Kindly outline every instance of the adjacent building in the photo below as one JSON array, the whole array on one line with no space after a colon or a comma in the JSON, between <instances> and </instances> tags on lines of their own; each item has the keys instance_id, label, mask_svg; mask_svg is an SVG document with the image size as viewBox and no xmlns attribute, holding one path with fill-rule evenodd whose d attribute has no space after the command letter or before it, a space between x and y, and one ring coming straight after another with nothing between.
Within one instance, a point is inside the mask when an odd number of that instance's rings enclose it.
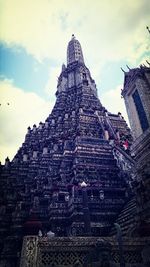
<instances>
[{"instance_id":1,"label":"adjacent building","mask_svg":"<svg viewBox=\"0 0 150 267\"><path fill-rule=\"evenodd\" d=\"M133 143L131 149L131 153L134 157L136 163L135 168L136 175L135 186L137 200L138 220L139 225L137 230L141 235L145 234L146 236L150 234L150 67L144 66L146 65L142 65L138 68L132 69L125 73L124 87L122 92L122 96L124 97L127 111L131 127L132 134L133 138Z\"/></svg>"}]
</instances>

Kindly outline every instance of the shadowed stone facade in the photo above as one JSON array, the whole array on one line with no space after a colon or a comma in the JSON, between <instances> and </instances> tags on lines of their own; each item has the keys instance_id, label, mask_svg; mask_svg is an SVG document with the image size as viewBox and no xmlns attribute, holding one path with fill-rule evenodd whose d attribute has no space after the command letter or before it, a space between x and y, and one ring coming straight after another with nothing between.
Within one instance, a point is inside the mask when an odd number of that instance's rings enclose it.
<instances>
[{"instance_id":1,"label":"shadowed stone facade","mask_svg":"<svg viewBox=\"0 0 150 267\"><path fill-rule=\"evenodd\" d=\"M125 75L124 87L122 93L125 100L126 107L130 122L134 140L131 148L131 152L134 157L135 163L135 170L137 179L135 181L136 199L137 203L138 219L138 225L136 230L140 235L144 235L146 236L150 235L150 172L150 68L142 65L138 68L129 70Z\"/></svg>"}]
</instances>

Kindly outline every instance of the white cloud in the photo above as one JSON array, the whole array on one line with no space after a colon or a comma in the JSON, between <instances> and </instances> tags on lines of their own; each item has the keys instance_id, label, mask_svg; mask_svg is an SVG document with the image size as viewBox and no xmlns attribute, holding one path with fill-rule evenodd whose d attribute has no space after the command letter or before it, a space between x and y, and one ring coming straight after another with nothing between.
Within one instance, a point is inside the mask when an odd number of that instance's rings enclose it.
<instances>
[{"instance_id":1,"label":"white cloud","mask_svg":"<svg viewBox=\"0 0 150 267\"><path fill-rule=\"evenodd\" d=\"M17 150L24 140L25 134L27 131L27 127L30 126L32 127L35 122L38 125L40 121L44 121L51 111L52 107L52 103L47 102L40 97L33 93L23 92L20 88L16 88L10 80L5 80L0 82L0 88L1 86L0 95L0 104L1 102L0 111L0 120L1 124L0 141L0 160L4 161L4 160L8 155L11 160L17 151Z\"/></svg>"},{"instance_id":2,"label":"white cloud","mask_svg":"<svg viewBox=\"0 0 150 267\"><path fill-rule=\"evenodd\" d=\"M44 90L48 96L49 96L53 99L55 98L55 94L57 90L57 80L59 76L61 71L61 67L51 67L50 70L49 76L49 80L48 80Z\"/></svg>"},{"instance_id":3,"label":"white cloud","mask_svg":"<svg viewBox=\"0 0 150 267\"><path fill-rule=\"evenodd\" d=\"M81 42L83 46L85 54L89 63L92 62L97 63L101 66L108 60L114 60L125 59L129 61L135 61L135 57L132 55L136 55L136 61L148 44L148 34L146 30L146 26L149 21L149 0L131 0L122 1L118 0L109 1L111 0L102 1L96 0L93 2L90 0L82 0L78 2L73 0L49 0L12 0L1 0L1 40L11 45L15 44L22 45L30 53L40 60L46 57L53 58L59 62L66 61L64 52L69 38L73 32Z\"/></svg>"},{"instance_id":4,"label":"white cloud","mask_svg":"<svg viewBox=\"0 0 150 267\"><path fill-rule=\"evenodd\" d=\"M128 119L124 102L123 98L121 98L121 92L122 86L120 85L119 84L116 88L106 92L107 93L102 94L100 98L101 100L102 105L105 106L108 111L112 113L117 114L119 112L121 112L123 116L129 125Z\"/></svg>"}]
</instances>

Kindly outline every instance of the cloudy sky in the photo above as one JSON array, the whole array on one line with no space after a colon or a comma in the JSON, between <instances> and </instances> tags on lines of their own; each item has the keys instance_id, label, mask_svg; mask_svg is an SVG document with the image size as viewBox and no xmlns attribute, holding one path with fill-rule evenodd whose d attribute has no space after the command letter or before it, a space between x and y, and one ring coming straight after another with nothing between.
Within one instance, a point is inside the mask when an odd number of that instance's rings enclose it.
<instances>
[{"instance_id":1,"label":"cloudy sky","mask_svg":"<svg viewBox=\"0 0 150 267\"><path fill-rule=\"evenodd\" d=\"M124 76L120 68L121 67L127 70L126 64L130 67L136 67L150 58L150 35L146 29L146 25L150 26L150 0L92 0L82 0L78 1L70 0L0 0L0 105L0 121L1 125L0 140L0 159L3 163L7 155L12 159L24 139L27 127L45 120L54 105L57 79L60 73L62 63L66 63L66 51L68 42L74 33L81 44L86 65L90 69L92 76L95 80L98 88L98 93L102 103L109 111L117 113L119 110L126 117L124 104L120 96L120 89L122 88Z\"/></svg>"}]
</instances>

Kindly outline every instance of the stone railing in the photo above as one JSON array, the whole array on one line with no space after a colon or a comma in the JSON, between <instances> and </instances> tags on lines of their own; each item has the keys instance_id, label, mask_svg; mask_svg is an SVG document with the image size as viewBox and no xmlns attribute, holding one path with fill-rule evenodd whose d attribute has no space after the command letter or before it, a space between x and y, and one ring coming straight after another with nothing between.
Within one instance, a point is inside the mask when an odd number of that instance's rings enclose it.
<instances>
[{"instance_id":1,"label":"stone railing","mask_svg":"<svg viewBox=\"0 0 150 267\"><path fill-rule=\"evenodd\" d=\"M87 266L101 266L103 256L103 252L107 253L111 266L120 266L119 261L120 261L118 243L116 242L116 238L112 238L84 237L50 237L52 238L44 237L40 238L36 236L25 236L23 242L22 252L21 256L20 267L46 267L55 266L60 267ZM124 258L126 263L126 267L143 267L149 265L144 265L148 258L149 253L145 254L146 249L145 249L147 238L131 238L129 239L125 238L123 244L123 250ZM142 259L143 255L147 259Z\"/></svg>"}]
</instances>

